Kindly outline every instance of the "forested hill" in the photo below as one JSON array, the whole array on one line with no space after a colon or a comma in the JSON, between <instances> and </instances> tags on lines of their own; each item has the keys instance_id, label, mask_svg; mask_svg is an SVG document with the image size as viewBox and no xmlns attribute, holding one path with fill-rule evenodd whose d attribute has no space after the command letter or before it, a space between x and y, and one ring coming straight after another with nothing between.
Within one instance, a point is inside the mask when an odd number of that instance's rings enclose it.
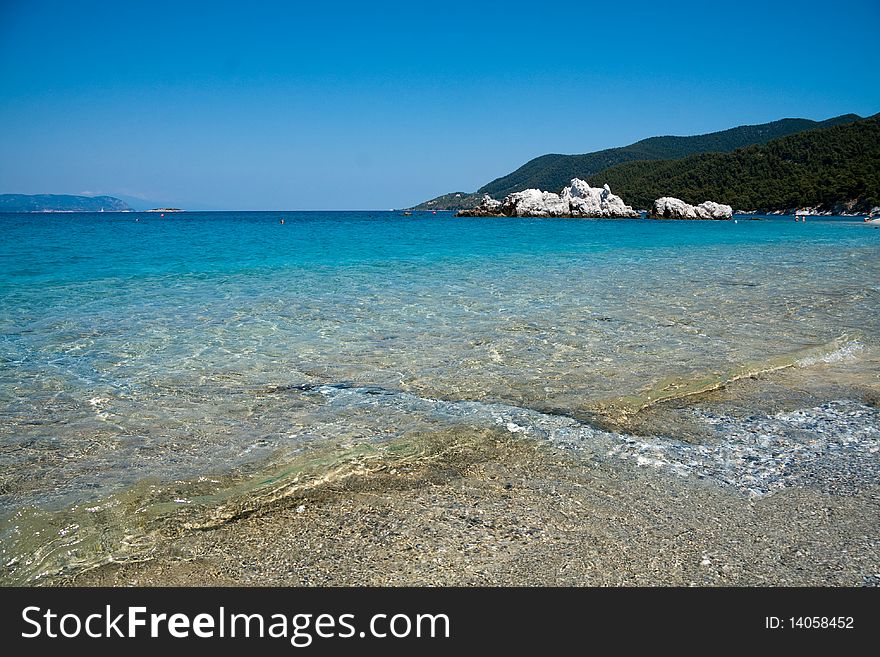
<instances>
[{"instance_id":1,"label":"forested hill","mask_svg":"<svg viewBox=\"0 0 880 657\"><path fill-rule=\"evenodd\" d=\"M849 123L861 119L858 115L848 114L819 122L807 119L784 119L765 124L741 126L718 132L686 137L676 136L651 137L627 146L609 149L581 155L547 154L531 160L513 172L486 184L473 194L461 192L447 194L418 205L415 209L458 209L475 206L484 193L500 200L510 193L529 188L558 192L575 177L586 179L613 166L630 161L682 158L692 154L710 152L728 152L745 146L764 143L779 137L813 129Z\"/></svg>"},{"instance_id":2,"label":"forested hill","mask_svg":"<svg viewBox=\"0 0 880 657\"><path fill-rule=\"evenodd\" d=\"M693 204L709 200L731 205L738 210L782 210L801 207L818 207L824 210L865 212L880 204L880 114L864 120L791 135L728 153L708 153L689 156L683 159L634 162L619 165L587 179L593 185L607 184L632 207L647 208L657 197L672 196Z\"/></svg>"},{"instance_id":3,"label":"forested hill","mask_svg":"<svg viewBox=\"0 0 880 657\"><path fill-rule=\"evenodd\" d=\"M727 152L746 146L765 143L776 138L812 129L851 122L860 119L858 115L850 114L820 122L804 119L784 119L766 124L736 127L724 131L688 137L670 136L652 137L624 147L608 149L583 155L544 155L529 162L510 174L491 182L477 190L478 195L487 194L500 199L512 192L533 188L557 192L575 177L586 179L608 168L626 162L641 160L674 159L698 153L715 152Z\"/></svg>"},{"instance_id":4,"label":"forested hill","mask_svg":"<svg viewBox=\"0 0 880 657\"><path fill-rule=\"evenodd\" d=\"M85 212L116 211L131 211L130 206L118 198L107 196L101 196L89 197L85 196L48 194L36 195L12 194L0 194L0 212L39 212L66 211Z\"/></svg>"}]
</instances>

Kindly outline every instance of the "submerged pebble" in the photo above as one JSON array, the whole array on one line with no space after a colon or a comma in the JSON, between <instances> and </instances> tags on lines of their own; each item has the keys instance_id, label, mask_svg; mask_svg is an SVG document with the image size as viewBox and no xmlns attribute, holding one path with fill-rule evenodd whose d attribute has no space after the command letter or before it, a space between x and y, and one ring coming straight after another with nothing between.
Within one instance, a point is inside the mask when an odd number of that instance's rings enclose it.
<instances>
[{"instance_id":1,"label":"submerged pebble","mask_svg":"<svg viewBox=\"0 0 880 657\"><path fill-rule=\"evenodd\" d=\"M816 407L766 415L757 414L742 418L696 409L692 411L694 418L713 429L715 436L713 440L695 444L664 436L639 436L604 431L563 415L553 415L509 405L467 401L455 402L423 398L409 393L393 393L377 397L362 389L325 386L317 389L339 413L344 407L349 414L358 407L383 405L383 413L404 414L426 421L439 421L477 427L495 426L517 435L546 440L560 448L583 451L587 458L618 459L667 471L672 475L710 480L750 496L762 496L790 485L816 486L835 493L849 494L880 479L880 410L851 400L832 401Z\"/></svg>"}]
</instances>

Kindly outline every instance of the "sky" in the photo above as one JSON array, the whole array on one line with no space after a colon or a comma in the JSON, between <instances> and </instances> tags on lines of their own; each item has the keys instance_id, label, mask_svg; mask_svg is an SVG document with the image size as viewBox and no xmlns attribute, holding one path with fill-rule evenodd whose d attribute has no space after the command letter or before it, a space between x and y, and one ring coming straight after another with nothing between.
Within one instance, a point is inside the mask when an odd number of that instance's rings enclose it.
<instances>
[{"instance_id":1,"label":"sky","mask_svg":"<svg viewBox=\"0 0 880 657\"><path fill-rule=\"evenodd\" d=\"M817 2L575 2L352 2L162 2L63 2L0 0L0 193L110 194L192 209L382 209L406 207L449 191L472 191L543 153L584 153L664 134L691 135L789 117L821 119L852 112L865 116L880 112L880 0Z\"/></svg>"}]
</instances>

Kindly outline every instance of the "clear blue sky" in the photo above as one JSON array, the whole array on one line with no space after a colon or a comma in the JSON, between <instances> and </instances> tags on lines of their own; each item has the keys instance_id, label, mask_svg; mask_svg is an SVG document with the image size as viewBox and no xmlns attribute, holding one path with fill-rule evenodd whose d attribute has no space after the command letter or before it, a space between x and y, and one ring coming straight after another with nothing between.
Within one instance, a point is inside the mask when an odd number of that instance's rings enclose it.
<instances>
[{"instance_id":1,"label":"clear blue sky","mask_svg":"<svg viewBox=\"0 0 880 657\"><path fill-rule=\"evenodd\" d=\"M695 134L786 117L822 119L851 111L865 116L880 111L880 1L792 2L531 2L219 2L58 2L0 0L0 192L124 194L196 209L332 209L401 207L453 190L470 191L546 152L580 153L620 145L657 134Z\"/></svg>"}]
</instances>

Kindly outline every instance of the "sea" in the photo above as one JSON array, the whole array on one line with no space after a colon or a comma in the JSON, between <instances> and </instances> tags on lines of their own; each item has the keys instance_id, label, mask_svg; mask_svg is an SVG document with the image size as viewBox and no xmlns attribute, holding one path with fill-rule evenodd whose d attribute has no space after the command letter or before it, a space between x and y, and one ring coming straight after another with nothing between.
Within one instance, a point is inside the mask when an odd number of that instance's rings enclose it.
<instances>
[{"instance_id":1,"label":"sea","mask_svg":"<svg viewBox=\"0 0 880 657\"><path fill-rule=\"evenodd\" d=\"M449 212L244 212L0 214L0 582L29 584L109 561L136 557L149 547L151 522L181 516L193 527L225 505L273 499L304 471L291 465L310 457L309 473L329 473L353 454L381 457L386 446L413 444L426 434L490 430L545 443L594 464L622 462L727 488L732 496L761 497L793 485L835 486L840 495L877 481L880 470L880 229L856 218L743 215L729 221L456 218Z\"/></svg>"}]
</instances>

